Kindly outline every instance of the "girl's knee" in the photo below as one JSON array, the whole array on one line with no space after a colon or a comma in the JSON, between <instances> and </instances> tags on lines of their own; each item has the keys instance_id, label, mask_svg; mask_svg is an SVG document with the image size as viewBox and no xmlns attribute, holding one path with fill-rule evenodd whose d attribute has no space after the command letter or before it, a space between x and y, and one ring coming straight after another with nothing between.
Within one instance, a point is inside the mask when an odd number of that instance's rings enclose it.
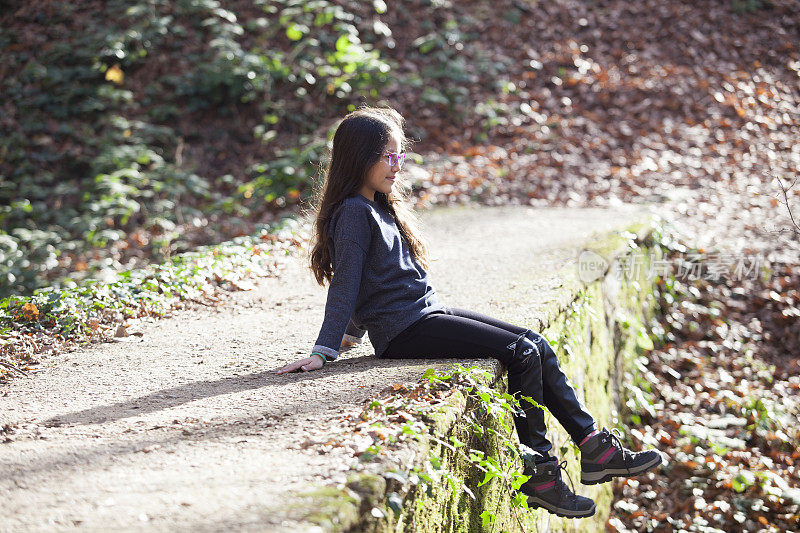
<instances>
[{"instance_id":1,"label":"girl's knee","mask_svg":"<svg viewBox=\"0 0 800 533\"><path fill-rule=\"evenodd\" d=\"M544 357L552 355L556 355L552 347L544 336L536 332L528 330L527 337L529 339L534 343L542 356Z\"/></svg>"},{"instance_id":2,"label":"girl's knee","mask_svg":"<svg viewBox=\"0 0 800 533\"><path fill-rule=\"evenodd\" d=\"M547 342L541 334L533 331L531 330L527 330L526 335L528 339L529 339L538 345L539 344L543 342Z\"/></svg>"},{"instance_id":3,"label":"girl's knee","mask_svg":"<svg viewBox=\"0 0 800 533\"><path fill-rule=\"evenodd\" d=\"M507 364L507 371L513 374L524 374L533 371L537 371L537 368L541 368L541 363L539 359L538 353L533 353L530 355L513 359Z\"/></svg>"},{"instance_id":4,"label":"girl's knee","mask_svg":"<svg viewBox=\"0 0 800 533\"><path fill-rule=\"evenodd\" d=\"M521 373L529 371L539 365L541 365L539 349L533 341L527 337L527 332L522 334L512 343L506 347L511 352L508 358L507 369L513 373Z\"/></svg>"}]
</instances>

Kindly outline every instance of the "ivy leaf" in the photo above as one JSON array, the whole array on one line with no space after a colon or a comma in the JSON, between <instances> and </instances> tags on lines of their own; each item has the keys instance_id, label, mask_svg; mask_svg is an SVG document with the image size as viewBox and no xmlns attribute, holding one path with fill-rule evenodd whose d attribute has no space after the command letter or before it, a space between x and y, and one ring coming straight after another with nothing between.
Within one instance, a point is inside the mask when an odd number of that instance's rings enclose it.
<instances>
[{"instance_id":1,"label":"ivy leaf","mask_svg":"<svg viewBox=\"0 0 800 533\"><path fill-rule=\"evenodd\" d=\"M342 34L337 40L335 46L337 52L342 53L346 52L352 45L349 34Z\"/></svg>"},{"instance_id":2,"label":"ivy leaf","mask_svg":"<svg viewBox=\"0 0 800 533\"><path fill-rule=\"evenodd\" d=\"M516 507L520 507L525 509L529 509L528 508L527 496L523 493L519 492L514 495L512 502L512 506Z\"/></svg>"},{"instance_id":3,"label":"ivy leaf","mask_svg":"<svg viewBox=\"0 0 800 533\"><path fill-rule=\"evenodd\" d=\"M286 34L288 38L292 41L297 41L301 39L308 30L308 27L298 24L291 24L286 30Z\"/></svg>"},{"instance_id":4,"label":"ivy leaf","mask_svg":"<svg viewBox=\"0 0 800 533\"><path fill-rule=\"evenodd\" d=\"M396 493L392 491L387 497L387 504L390 509L394 512L395 516L399 516L402 510L403 502L402 498Z\"/></svg>"},{"instance_id":5,"label":"ivy leaf","mask_svg":"<svg viewBox=\"0 0 800 533\"><path fill-rule=\"evenodd\" d=\"M492 471L487 471L485 474L484 478L478 485L479 487L489 482L496 477L498 477L496 473Z\"/></svg>"}]
</instances>

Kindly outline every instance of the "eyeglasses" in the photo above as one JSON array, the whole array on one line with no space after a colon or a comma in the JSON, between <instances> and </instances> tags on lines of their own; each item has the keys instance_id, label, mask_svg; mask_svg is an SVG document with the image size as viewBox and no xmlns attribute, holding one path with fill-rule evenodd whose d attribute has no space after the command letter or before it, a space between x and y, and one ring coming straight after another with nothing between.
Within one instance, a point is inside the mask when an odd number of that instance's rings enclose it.
<instances>
[{"instance_id":1,"label":"eyeglasses","mask_svg":"<svg viewBox=\"0 0 800 533\"><path fill-rule=\"evenodd\" d=\"M398 166L398 168L402 169L405 160L406 152L399 153L393 152L388 153L384 156L387 157L390 167Z\"/></svg>"}]
</instances>

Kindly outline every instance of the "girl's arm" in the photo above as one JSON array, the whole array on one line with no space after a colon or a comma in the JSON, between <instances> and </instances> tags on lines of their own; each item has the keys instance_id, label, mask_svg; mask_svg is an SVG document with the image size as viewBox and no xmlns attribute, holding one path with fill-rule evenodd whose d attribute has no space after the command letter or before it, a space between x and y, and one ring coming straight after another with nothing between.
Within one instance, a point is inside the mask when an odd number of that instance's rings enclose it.
<instances>
[{"instance_id":1,"label":"girl's arm","mask_svg":"<svg viewBox=\"0 0 800 533\"><path fill-rule=\"evenodd\" d=\"M360 287L363 267L367 255L356 242L344 241L336 248L337 256L336 267L329 287L325 309L325 317L318 337L311 356L285 366L276 372L280 374L302 370L307 371L319 369L327 362L334 360L338 357L341 345L353 311Z\"/></svg>"},{"instance_id":2,"label":"girl's arm","mask_svg":"<svg viewBox=\"0 0 800 533\"><path fill-rule=\"evenodd\" d=\"M366 258L366 253L359 244L353 241L346 240L336 245L336 267L328 291L323 323L318 337L312 351L324 355L329 362L338 358L340 348L352 316L360 288L363 269Z\"/></svg>"},{"instance_id":3,"label":"girl's arm","mask_svg":"<svg viewBox=\"0 0 800 533\"><path fill-rule=\"evenodd\" d=\"M323 323L318 337L312 349L312 356L283 367L278 373L300 370L313 370L322 367L326 361L332 361L337 358L352 316L361 286L363 272L371 239L371 232L367 207L358 202L343 206L336 221L333 236L333 262L334 270L328 291ZM363 331L357 328L354 332Z\"/></svg>"}]
</instances>

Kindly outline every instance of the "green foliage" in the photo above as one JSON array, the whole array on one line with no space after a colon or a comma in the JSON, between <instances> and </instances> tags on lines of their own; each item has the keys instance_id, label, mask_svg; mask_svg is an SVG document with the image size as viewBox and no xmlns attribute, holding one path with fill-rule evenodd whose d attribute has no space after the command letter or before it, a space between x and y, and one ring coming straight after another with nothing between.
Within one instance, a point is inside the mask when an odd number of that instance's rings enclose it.
<instances>
[{"instance_id":1,"label":"green foliage","mask_svg":"<svg viewBox=\"0 0 800 533\"><path fill-rule=\"evenodd\" d=\"M518 490L530 478L519 471L520 462L533 461L534 451L521 446L514 437L513 415L521 409L520 399L545 409L529 397L517 398L488 385L494 377L491 373L479 367L464 367L460 364L450 372L427 369L422 378L434 386L455 387L466 395L468 408L458 421L475 439L482 440L490 436L494 444L484 443L481 448L473 447L453 436L446 440L444 435L432 435L433 440L453 457L457 456L482 473L481 479L473 489L457 481L454 475L448 471L442 458L432 451L425 469L428 475L422 478L419 467L414 471L422 484L421 488L429 493L432 484L443 479L448 481L454 499L458 499L463 491L475 500L474 489L486 490L488 485L499 484L501 492L508 492L512 507L519 509L528 509L526 496ZM480 518L484 527L495 522L498 516L489 509L482 511ZM487 423L484 418L491 418L493 423ZM492 428L499 427L499 431Z\"/></svg>"},{"instance_id":2,"label":"green foliage","mask_svg":"<svg viewBox=\"0 0 800 533\"><path fill-rule=\"evenodd\" d=\"M204 247L176 256L168 263L122 272L114 282L104 283L94 280L66 289L46 288L36 290L32 296L12 296L0 299L0 334L21 333L44 331L64 339L83 339L95 333L101 324L112 324L143 315L162 315L177 301L196 299L213 293L217 287L237 286L241 279L252 273L260 275L266 274L274 260L271 249L257 237L241 238L214 246ZM283 221L268 231L280 234L291 230Z\"/></svg>"},{"instance_id":3,"label":"green foliage","mask_svg":"<svg viewBox=\"0 0 800 533\"><path fill-rule=\"evenodd\" d=\"M31 292L39 287L67 287L70 280L122 269L126 261L140 255L159 261L210 237L214 217L255 221L267 210L294 206L307 198L329 136L321 128L359 104L378 101L381 89L397 77L398 67L390 56L395 45L392 30L381 16L387 12L387 3L321 0L256 0L247 5L213 0L109 0L88 11L62 0L49 3L47 12L22 8L0 35L0 88L5 98L0 141L0 297ZM476 109L467 86L483 82L504 93L515 90L502 75L507 66L475 45L482 22L468 15L457 17L453 3L439 0L428 3L438 16L419 21L421 36L413 42L411 58L420 68L402 74L405 86L419 88L422 101L445 107L455 120L469 116L487 120L487 128L503 123L511 111L491 102ZM247 148L241 170L233 168L231 146ZM199 237L192 223L209 224Z\"/></svg>"},{"instance_id":4,"label":"green foliage","mask_svg":"<svg viewBox=\"0 0 800 533\"><path fill-rule=\"evenodd\" d=\"M481 514L482 523L482 527L486 528L488 526L492 525L496 520L496 515L488 510L484 510Z\"/></svg>"},{"instance_id":5,"label":"green foliage","mask_svg":"<svg viewBox=\"0 0 800 533\"><path fill-rule=\"evenodd\" d=\"M376 19L362 20L355 5L339 5L328 1L258 0L254 6L264 14L241 22L238 15L215 0L138 0L134 2L111 0L93 12L79 12L71 2L51 2L44 26L41 13L21 14L0 36L0 69L7 73L0 86L11 110L12 127L1 129L0 144L0 297L28 293L41 286L63 287L72 257L87 257L82 276L111 263L108 250L139 228L153 230L148 251L157 260L167 257L183 237L185 221L216 213L246 217L271 203L279 206L298 201L313 175L326 140L313 137L321 119L320 106L338 114L364 97L376 98L378 89L389 80L390 65L370 44L392 35L388 27ZM183 164L176 155L183 138L194 134L179 131L175 121L213 109L215 115L235 114L247 106L264 120L252 133L262 142L271 142L281 132L284 147L275 147L275 156L251 167L244 184L230 184ZM155 73L143 88L125 81L142 71Z\"/></svg>"},{"instance_id":6,"label":"green foliage","mask_svg":"<svg viewBox=\"0 0 800 533\"><path fill-rule=\"evenodd\" d=\"M734 12L738 14L752 13L767 7L767 4L761 0L731 0L731 7Z\"/></svg>"},{"instance_id":7,"label":"green foliage","mask_svg":"<svg viewBox=\"0 0 800 533\"><path fill-rule=\"evenodd\" d=\"M432 28L431 32L416 39L412 44L421 54L429 56L430 60L423 69L421 73L422 79L447 81L445 84L426 84L421 95L421 100L426 103L445 106L452 110L459 104L463 104L467 99L469 93L466 84L475 81L469 72L467 59L461 51L463 50L462 35L457 20L450 20L445 23L444 28Z\"/></svg>"},{"instance_id":8,"label":"green foliage","mask_svg":"<svg viewBox=\"0 0 800 533\"><path fill-rule=\"evenodd\" d=\"M238 192L246 199L270 202L274 202L284 206L286 198L297 198L314 177L315 172L321 169L317 166L322 159L326 148L326 141L322 139L303 137L300 141L300 146L277 151L274 158L269 161L254 165L247 171L253 178L249 181L239 186Z\"/></svg>"},{"instance_id":9,"label":"green foliage","mask_svg":"<svg viewBox=\"0 0 800 533\"><path fill-rule=\"evenodd\" d=\"M292 0L259 0L254 4L266 14L241 25L233 12L220 8L218 2L206 0L185 0L171 7L179 18L195 31L202 29L210 39L201 51L187 56L192 67L182 73L166 76L162 82L175 101L187 100L190 111L215 106L229 106L238 103L256 102L265 117L265 122L274 128L278 121L289 120L302 131L310 131L309 126L315 126L318 113L303 111L299 113L296 99L312 99L318 106L335 105L337 100L349 101L359 93L376 97L380 86L387 81L391 68L369 44L362 42L362 29L357 24L357 17L345 8L325 0L306 1ZM247 50L241 45L246 36L255 44ZM170 3L163 1L158 4L166 9Z\"/></svg>"},{"instance_id":10,"label":"green foliage","mask_svg":"<svg viewBox=\"0 0 800 533\"><path fill-rule=\"evenodd\" d=\"M58 265L58 257L62 251L76 251L91 247L103 247L122 238L134 221L142 226L159 219L167 220L193 214L176 208L173 198L188 193L200 197L207 193L207 182L195 175L181 171L165 161L163 148L173 136L173 130L138 121L130 121L117 114L132 100L132 94L108 80L110 67L134 68L146 55L146 48L131 49L129 40L116 39L107 22L117 20L125 2L109 2L82 32L74 32L68 40L57 40L34 55L20 46L4 51L3 56L22 65L18 76L4 76L2 89L18 112L18 129L2 136L3 156L0 160L0 220L4 229L0 233L0 296L27 292L46 283L45 274ZM69 23L74 9L70 4L57 2L53 6L53 22ZM0 47L10 47L23 37L12 27ZM170 22L161 20L160 30L143 34L148 39L155 39ZM143 35L134 28L127 35ZM58 127L53 129L52 120L58 121Z\"/></svg>"}]
</instances>

